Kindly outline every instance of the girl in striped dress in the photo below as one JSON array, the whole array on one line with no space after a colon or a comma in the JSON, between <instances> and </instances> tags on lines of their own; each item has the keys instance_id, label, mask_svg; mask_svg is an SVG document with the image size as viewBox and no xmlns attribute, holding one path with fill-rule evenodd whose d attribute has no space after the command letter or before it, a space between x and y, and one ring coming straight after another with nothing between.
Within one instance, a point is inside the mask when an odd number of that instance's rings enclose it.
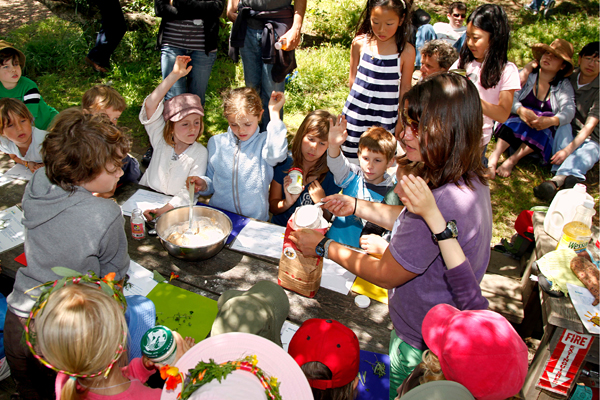
<instances>
[{"instance_id":1,"label":"girl in striped dress","mask_svg":"<svg viewBox=\"0 0 600 400\"><path fill-rule=\"evenodd\" d=\"M407 40L410 30L410 0L368 0L366 7L362 12L356 35L351 47L349 85L351 89L343 110L347 123L348 138L342 147L343 154L349 161L358 164L358 144L361 134L372 126L381 126L395 135L398 122L399 98L410 88L415 58L415 49Z\"/></svg>"}]
</instances>

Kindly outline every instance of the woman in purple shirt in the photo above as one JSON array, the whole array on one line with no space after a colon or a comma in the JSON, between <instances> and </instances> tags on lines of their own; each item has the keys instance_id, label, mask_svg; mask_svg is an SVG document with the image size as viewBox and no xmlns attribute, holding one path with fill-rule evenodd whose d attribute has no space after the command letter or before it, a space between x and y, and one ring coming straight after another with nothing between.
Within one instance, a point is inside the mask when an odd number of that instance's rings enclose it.
<instances>
[{"instance_id":1,"label":"woman in purple shirt","mask_svg":"<svg viewBox=\"0 0 600 400\"><path fill-rule=\"evenodd\" d=\"M489 190L481 161L480 144L483 124L480 98L475 86L465 78L455 74L442 74L432 76L414 87L402 97L404 111L401 115L404 129L399 135L409 161L424 163L423 181L428 183L444 222L440 226L438 218L425 220L416 208L373 203L341 195L325 197L327 209L337 216L355 215L393 231L391 242L380 260L325 239L319 232L304 230L294 234L293 239L305 255L320 255L331 259L365 280L388 289L390 314L394 327L391 333L390 348L391 369L390 374L390 398L396 397L396 389L421 360L422 351L426 349L421 332L422 322L427 312L435 305L445 303L464 309L488 308L478 286L488 265L492 232L492 215ZM450 269L447 254L442 255L438 241L456 238L466 257L463 262ZM402 189L417 182L403 182L394 189L405 203L409 199Z\"/></svg>"}]
</instances>

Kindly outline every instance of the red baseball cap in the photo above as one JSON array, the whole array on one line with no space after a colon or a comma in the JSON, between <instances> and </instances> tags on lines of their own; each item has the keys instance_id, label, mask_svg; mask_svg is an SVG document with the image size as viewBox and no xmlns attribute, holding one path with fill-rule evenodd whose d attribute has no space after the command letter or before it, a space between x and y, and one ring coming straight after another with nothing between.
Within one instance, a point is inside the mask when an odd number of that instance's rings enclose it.
<instances>
[{"instance_id":1,"label":"red baseball cap","mask_svg":"<svg viewBox=\"0 0 600 400\"><path fill-rule=\"evenodd\" d=\"M324 390L331 388L343 387L353 381L357 376L359 371L360 353L358 338L352 330L337 321L313 318L308 320L303 323L290 342L288 352L301 367L308 362L320 362L332 371L332 380L309 380L310 386L317 389Z\"/></svg>"},{"instance_id":2,"label":"red baseball cap","mask_svg":"<svg viewBox=\"0 0 600 400\"><path fill-rule=\"evenodd\" d=\"M475 310L461 311L447 304L438 304L427 313L422 324L423 339L431 351L438 357L443 374L447 380L458 382L466 387L477 400L502 400L516 395L523 386L528 368L528 353L527 346L507 320L498 313L487 310Z\"/></svg>"}]
</instances>

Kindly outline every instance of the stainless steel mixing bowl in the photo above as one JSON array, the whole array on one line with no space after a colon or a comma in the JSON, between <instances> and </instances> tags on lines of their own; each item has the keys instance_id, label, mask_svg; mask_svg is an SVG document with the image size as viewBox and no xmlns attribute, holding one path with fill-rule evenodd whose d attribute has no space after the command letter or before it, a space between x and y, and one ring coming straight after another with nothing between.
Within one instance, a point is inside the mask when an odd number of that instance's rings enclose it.
<instances>
[{"instance_id":1,"label":"stainless steel mixing bowl","mask_svg":"<svg viewBox=\"0 0 600 400\"><path fill-rule=\"evenodd\" d=\"M170 227L189 221L188 216L190 207L186 206L175 208L166 212L159 217L156 223L156 230L161 242L163 246L172 256L190 261L195 261L207 259L217 254L224 246L232 230L232 223L229 217L222 212L208 207L200 206L195 205L193 211L195 220L200 217L207 217L213 220L215 225L221 229L225 235L220 241L205 246L195 247L182 247L168 241L166 233Z\"/></svg>"}]
</instances>

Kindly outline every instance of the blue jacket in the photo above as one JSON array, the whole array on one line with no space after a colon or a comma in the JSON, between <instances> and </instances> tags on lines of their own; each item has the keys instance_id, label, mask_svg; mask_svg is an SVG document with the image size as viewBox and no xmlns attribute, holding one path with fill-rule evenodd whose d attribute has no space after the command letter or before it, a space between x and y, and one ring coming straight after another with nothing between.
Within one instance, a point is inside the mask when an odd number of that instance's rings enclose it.
<instances>
[{"instance_id":1,"label":"blue jacket","mask_svg":"<svg viewBox=\"0 0 600 400\"><path fill-rule=\"evenodd\" d=\"M274 166L285 159L287 154L287 129L281 120L270 121L265 132L259 132L259 128L248 141L240 141L229 127L226 133L210 137L208 144L208 163L206 175L201 178L207 182L207 190L198 194L204 196L213 194L209 204L234 213L264 221L268 221L268 196L269 186L274 176Z\"/></svg>"}]
</instances>

